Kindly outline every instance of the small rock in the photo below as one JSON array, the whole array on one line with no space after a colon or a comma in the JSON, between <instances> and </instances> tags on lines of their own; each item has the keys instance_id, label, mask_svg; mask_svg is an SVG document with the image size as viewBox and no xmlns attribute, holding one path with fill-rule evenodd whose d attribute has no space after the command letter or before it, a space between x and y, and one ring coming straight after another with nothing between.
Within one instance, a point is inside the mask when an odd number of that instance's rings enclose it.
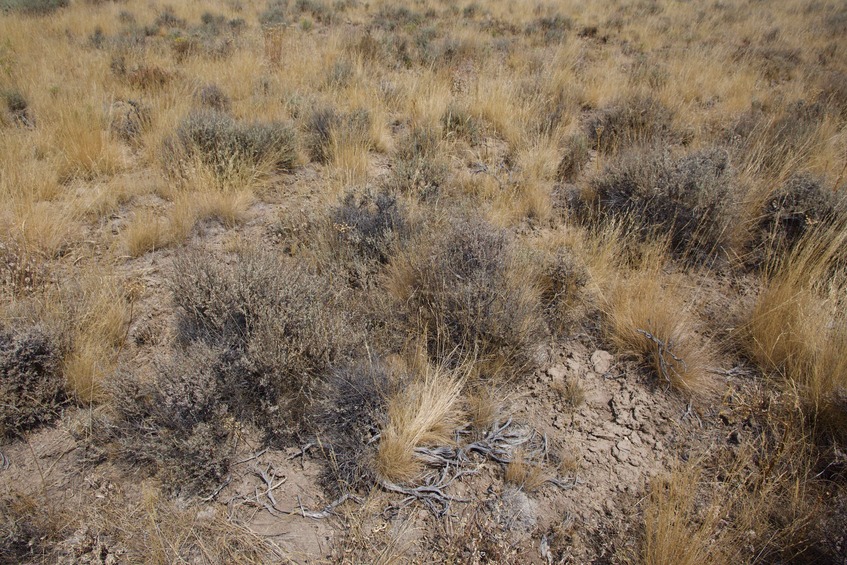
<instances>
[{"instance_id":1,"label":"small rock","mask_svg":"<svg viewBox=\"0 0 847 565\"><path fill-rule=\"evenodd\" d=\"M611 368L613 357L608 351L598 350L591 355L591 362L595 372L602 375L608 373Z\"/></svg>"},{"instance_id":2,"label":"small rock","mask_svg":"<svg viewBox=\"0 0 847 565\"><path fill-rule=\"evenodd\" d=\"M620 450L629 452L633 450L633 446L629 438L625 437L618 442L617 446Z\"/></svg>"},{"instance_id":3,"label":"small rock","mask_svg":"<svg viewBox=\"0 0 847 565\"><path fill-rule=\"evenodd\" d=\"M567 372L566 367L562 364L558 364L548 368L547 373L552 379L557 380L563 380L566 376Z\"/></svg>"}]
</instances>

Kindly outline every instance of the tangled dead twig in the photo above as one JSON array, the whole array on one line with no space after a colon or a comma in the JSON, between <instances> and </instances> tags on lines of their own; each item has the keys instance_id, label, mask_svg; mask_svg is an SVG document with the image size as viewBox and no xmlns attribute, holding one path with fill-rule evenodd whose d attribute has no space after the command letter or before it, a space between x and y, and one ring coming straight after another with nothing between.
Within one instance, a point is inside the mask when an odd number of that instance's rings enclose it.
<instances>
[{"instance_id":1,"label":"tangled dead twig","mask_svg":"<svg viewBox=\"0 0 847 565\"><path fill-rule=\"evenodd\" d=\"M389 507L386 511L397 511L417 500L421 502L435 515L441 517L447 514L451 502L469 502L468 500L447 495L443 490L464 475L475 474L479 469L461 470L471 462L470 453L476 453L505 466L513 461L515 452L519 447L525 450L524 457L532 461L545 461L548 455L548 440L546 436L524 428L514 427L511 417L503 424L495 423L485 436L467 445L454 447L446 446L415 448L415 454L428 466L441 469L440 474L432 473L426 478L424 484L414 487L401 486L382 479L380 486L385 490L406 495L402 501ZM554 478L545 481L563 489L571 489L580 483L576 477L564 481ZM531 445L534 449L526 451L527 444Z\"/></svg>"},{"instance_id":2,"label":"tangled dead twig","mask_svg":"<svg viewBox=\"0 0 847 565\"><path fill-rule=\"evenodd\" d=\"M643 335L657 346L657 349L660 372L670 387L673 383L671 372L680 380L684 382L682 375L677 371L676 367L673 363L669 363L665 357L665 354L669 355L680 367L681 365L683 371L687 373L687 366L684 360L674 354L672 350L673 346L672 341L668 340L667 344L663 341L651 333L640 328L635 331Z\"/></svg>"},{"instance_id":3,"label":"tangled dead twig","mask_svg":"<svg viewBox=\"0 0 847 565\"><path fill-rule=\"evenodd\" d=\"M435 515L439 517L446 515L449 509L450 502L458 502L467 503L471 500L448 495L442 491L458 479L466 475L476 474L477 470L462 470L457 468L456 472L451 474L449 465L443 468L440 476L432 474L428 477L424 484L416 487L404 487L383 479L379 484L385 490L407 495L400 503L393 505L387 509L397 511L416 501L420 501Z\"/></svg>"},{"instance_id":4,"label":"tangled dead twig","mask_svg":"<svg viewBox=\"0 0 847 565\"><path fill-rule=\"evenodd\" d=\"M277 488L286 482L287 478L278 476L269 466L266 470L257 467L252 470L253 474L260 478L264 484L264 491L257 485L253 497L241 497L244 503L266 510L272 515L278 517L286 515L295 515L318 520L327 518L333 515L336 508L349 500L362 504L363 500L358 496L348 493L329 503L320 510L312 511L304 508L298 497L298 510L289 510L280 508L273 493Z\"/></svg>"}]
</instances>

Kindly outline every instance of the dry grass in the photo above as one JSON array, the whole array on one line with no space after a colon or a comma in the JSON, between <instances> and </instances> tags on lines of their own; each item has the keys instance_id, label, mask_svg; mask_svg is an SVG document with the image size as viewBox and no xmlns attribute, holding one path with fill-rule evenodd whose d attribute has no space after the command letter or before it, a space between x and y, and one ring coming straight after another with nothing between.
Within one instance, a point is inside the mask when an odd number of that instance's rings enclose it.
<instances>
[{"instance_id":1,"label":"dry grass","mask_svg":"<svg viewBox=\"0 0 847 565\"><path fill-rule=\"evenodd\" d=\"M820 503L821 488L828 490L814 470L815 452L811 448L799 414L792 405L795 400L789 395L771 397L767 414L761 414L763 426L754 439L733 450L721 450L716 466L699 457L653 480L644 514L644 534L641 559L645 563L701 563L730 564L734 563L813 562L821 558L815 540L826 532L818 529L824 513Z\"/></svg>"},{"instance_id":2,"label":"dry grass","mask_svg":"<svg viewBox=\"0 0 847 565\"><path fill-rule=\"evenodd\" d=\"M149 210L136 212L125 232L125 244L127 252L131 257L138 257L148 252L166 247L170 242L167 225L155 211Z\"/></svg>"},{"instance_id":3,"label":"dry grass","mask_svg":"<svg viewBox=\"0 0 847 565\"><path fill-rule=\"evenodd\" d=\"M415 447L450 444L454 441L453 434L460 427L464 416L462 412L461 395L464 379L460 374L437 367L428 366L400 392L389 401L387 412L388 422L382 431L375 464L378 472L385 480L402 482L412 480L421 469L420 461L416 460L414 451Z\"/></svg>"},{"instance_id":4,"label":"dry grass","mask_svg":"<svg viewBox=\"0 0 847 565\"><path fill-rule=\"evenodd\" d=\"M704 563L722 563L727 562L721 554L722 548L717 544L711 544L714 529L718 526L719 516L714 508L708 509L704 518L698 515L696 504L697 487L701 477L694 468L680 470L654 480L651 487L644 518L645 529L642 562L646 565L698 565Z\"/></svg>"},{"instance_id":5,"label":"dry grass","mask_svg":"<svg viewBox=\"0 0 847 565\"><path fill-rule=\"evenodd\" d=\"M335 458L334 491L366 490L380 479L404 482L422 476L415 447L452 443L457 427L478 435L527 405L571 409L583 402L588 381L560 380L546 393L526 401L528 381L560 349L612 346L649 366L658 384L704 402L704 434L714 405L709 369L755 362L770 376L763 385L796 401L804 416L787 418L764 403L749 411L797 435L757 445L718 473L709 457L656 483L648 498L646 563L762 562L804 557L804 525L818 493L807 472L816 462L813 448L842 454L847 412L844 232L847 131L847 12L838 0L711 3L627 0L603 2L371 2L320 0L149 4L42 0L0 0L0 314L4 327L41 327L55 341L56 371L72 399L105 417L106 437L93 452L152 471L173 491L192 495L227 476L233 430L256 426L276 448L314 433ZM279 558L253 535L210 519L127 477L124 484L137 500L104 500L126 538L129 561L265 561ZM518 562L530 548L507 540L483 517L443 536L467 545L445 556ZM692 314L712 288L726 289L732 312L755 300L742 344L728 338L718 354L705 335L717 342L728 328L710 306ZM366 535L376 524L352 513L343 519L360 523L354 550L338 560L391 561L393 533ZM53 557L61 538L100 510L45 533L34 513L28 552ZM541 479L539 467L520 454L506 470L506 480L531 491ZM138 278L159 289L172 271L175 304L157 292L138 300L121 282ZM37 422L59 417L65 404L51 396ZM417 354L383 371L371 360L401 358L412 343ZM413 556L429 556L430 531L425 531ZM760 381L727 376L742 392ZM168 331L176 331L180 346L167 347ZM34 505L4 506L20 516Z\"/></svg>"},{"instance_id":6,"label":"dry grass","mask_svg":"<svg viewBox=\"0 0 847 565\"><path fill-rule=\"evenodd\" d=\"M761 367L786 379L789 385L796 388L809 414L814 417L823 430L841 436L847 417L845 398L847 391L847 357L843 354L847 339L843 302L845 283L843 252L847 237L843 224L808 234L792 253L771 265L749 321L748 351Z\"/></svg>"},{"instance_id":7,"label":"dry grass","mask_svg":"<svg viewBox=\"0 0 847 565\"><path fill-rule=\"evenodd\" d=\"M680 282L664 276L658 269L648 267L630 274L626 281L619 284L612 290L604 309L609 322L609 337L620 351L637 355L649 365L661 385L674 388L689 396L697 396L707 393L710 388L708 371L713 365L712 356L708 347L698 334L697 321L686 307L685 298Z\"/></svg>"},{"instance_id":8,"label":"dry grass","mask_svg":"<svg viewBox=\"0 0 847 565\"><path fill-rule=\"evenodd\" d=\"M55 319L65 341L65 353L62 363L62 371L69 393L80 402L85 403L102 400L104 384L116 369L117 355L127 336L127 328L131 320L131 301L120 281L108 273L100 273L86 278L70 286L58 296L56 302L49 306L48 316Z\"/></svg>"},{"instance_id":9,"label":"dry grass","mask_svg":"<svg viewBox=\"0 0 847 565\"><path fill-rule=\"evenodd\" d=\"M533 493L545 483L550 477L544 468L542 462L531 460L523 451L519 450L512 456L511 460L506 466L504 480L508 483L514 485L528 493Z\"/></svg>"},{"instance_id":10,"label":"dry grass","mask_svg":"<svg viewBox=\"0 0 847 565\"><path fill-rule=\"evenodd\" d=\"M111 138L103 116L86 107L78 108L71 101L67 101L68 109L60 115L54 135L55 142L60 152L60 164L58 170L59 180L68 180L76 178L90 179L103 175L112 175L119 171L124 164L118 146Z\"/></svg>"}]
</instances>

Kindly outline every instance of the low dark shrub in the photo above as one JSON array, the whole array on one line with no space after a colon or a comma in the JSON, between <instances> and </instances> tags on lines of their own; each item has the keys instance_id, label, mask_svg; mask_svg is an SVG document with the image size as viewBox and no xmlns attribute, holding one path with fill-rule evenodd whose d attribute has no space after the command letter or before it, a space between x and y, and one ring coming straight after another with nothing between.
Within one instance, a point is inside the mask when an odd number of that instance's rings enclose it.
<instances>
[{"instance_id":1,"label":"low dark shrub","mask_svg":"<svg viewBox=\"0 0 847 565\"><path fill-rule=\"evenodd\" d=\"M220 484L229 469L234 421L258 426L270 443L285 442L305 430L306 415L314 413L313 402L325 391L323 383L332 366L344 364L358 336L349 320L343 319L340 298L325 282L277 256L256 250L244 250L232 265L204 252L188 252L177 259L171 285L177 312L177 348L155 362L154 379L119 373L109 384L109 412L97 419L95 443L107 443L120 460L158 475L175 493L198 494Z\"/></svg>"},{"instance_id":2,"label":"low dark shrub","mask_svg":"<svg viewBox=\"0 0 847 565\"><path fill-rule=\"evenodd\" d=\"M16 126L31 127L35 127L35 119L30 109L27 101L23 94L18 89L10 89L2 92L2 97L5 103L6 109L11 120Z\"/></svg>"},{"instance_id":3,"label":"low dark shrub","mask_svg":"<svg viewBox=\"0 0 847 565\"><path fill-rule=\"evenodd\" d=\"M315 386L327 369L347 355L358 337L354 324L341 315L343 295L333 289L323 280L272 254L251 250L241 253L235 265L224 265L208 254L188 253L176 262L178 275L172 284L178 315L178 335L183 343L201 342L222 352L216 370L219 388L228 400L229 407L237 417L252 420L272 437L284 437L298 430Z\"/></svg>"},{"instance_id":4,"label":"low dark shrub","mask_svg":"<svg viewBox=\"0 0 847 565\"><path fill-rule=\"evenodd\" d=\"M671 135L673 112L657 99L647 96L638 96L612 105L594 114L586 123L586 133L592 147L606 153L615 153L634 145L649 143Z\"/></svg>"},{"instance_id":5,"label":"low dark shrub","mask_svg":"<svg viewBox=\"0 0 847 565\"><path fill-rule=\"evenodd\" d=\"M0 327L0 419L0 438L9 439L49 422L56 418L65 399L64 387L59 367L60 353L54 343L45 332L37 328L31 328L16 332Z\"/></svg>"},{"instance_id":6,"label":"low dark shrub","mask_svg":"<svg viewBox=\"0 0 847 565\"><path fill-rule=\"evenodd\" d=\"M375 440L385 422L387 401L397 387L381 364L369 361L364 361L348 365L334 372L324 387L323 398L313 418L315 434L319 439L329 461L321 479L324 487L335 496L369 487L377 482L374 460L378 444Z\"/></svg>"},{"instance_id":7,"label":"low dark shrub","mask_svg":"<svg viewBox=\"0 0 847 565\"><path fill-rule=\"evenodd\" d=\"M348 248L359 258L384 264L388 262L393 247L397 242L405 239L409 232L404 211L394 194L379 191L376 195L369 193L359 198L349 192L331 212L331 219L336 236L338 245Z\"/></svg>"},{"instance_id":8,"label":"low dark shrub","mask_svg":"<svg viewBox=\"0 0 847 565\"><path fill-rule=\"evenodd\" d=\"M326 2L319 0L297 0L295 4L295 9L302 13L308 13L318 22L325 24L332 24L336 19L336 14L332 7Z\"/></svg>"},{"instance_id":9,"label":"low dark shrub","mask_svg":"<svg viewBox=\"0 0 847 565\"><path fill-rule=\"evenodd\" d=\"M535 349L544 331L539 300L535 288L519 278L513 267L513 244L505 231L494 228L480 219L455 219L449 228L424 234L395 258L390 265L386 284L397 303L396 309L405 325L413 332L420 332L427 337L429 353L434 362L440 362L455 351L455 359L474 357L481 374L491 378L511 378L533 365Z\"/></svg>"},{"instance_id":10,"label":"low dark shrub","mask_svg":"<svg viewBox=\"0 0 847 565\"><path fill-rule=\"evenodd\" d=\"M772 250L783 252L792 249L810 229L843 218L847 219L847 199L843 194L824 186L819 179L810 174L795 174L775 190L765 203L759 225L760 241Z\"/></svg>"},{"instance_id":11,"label":"low dark shrub","mask_svg":"<svg viewBox=\"0 0 847 565\"><path fill-rule=\"evenodd\" d=\"M170 172L179 174L185 160L195 158L221 176L226 176L234 167L241 166L254 167L269 166L277 170L291 170L295 161L294 130L286 124L275 122L242 123L225 114L212 110L194 110L180 123L174 135L164 141L163 160Z\"/></svg>"},{"instance_id":12,"label":"low dark shrub","mask_svg":"<svg viewBox=\"0 0 847 565\"><path fill-rule=\"evenodd\" d=\"M405 138L396 154L392 169L392 174L389 180L389 186L397 191L415 194L422 198L426 198L434 196L447 179L449 168L442 154L441 147L441 137L437 131L429 128L415 127Z\"/></svg>"},{"instance_id":13,"label":"low dark shrub","mask_svg":"<svg viewBox=\"0 0 847 565\"><path fill-rule=\"evenodd\" d=\"M573 23L571 19L557 14L549 17L542 17L535 20L527 25L525 31L527 35L539 37L545 43L561 42L566 37L568 32L572 29Z\"/></svg>"},{"instance_id":14,"label":"low dark shrub","mask_svg":"<svg viewBox=\"0 0 847 565\"><path fill-rule=\"evenodd\" d=\"M8 11L37 16L50 14L61 8L69 6L69 0L0 0L0 11Z\"/></svg>"},{"instance_id":15,"label":"low dark shrub","mask_svg":"<svg viewBox=\"0 0 847 565\"><path fill-rule=\"evenodd\" d=\"M159 14L154 22L154 26L158 28L166 28L164 29L175 28L184 29L188 25L186 20L178 17L176 15L172 9L167 8Z\"/></svg>"},{"instance_id":16,"label":"low dark shrub","mask_svg":"<svg viewBox=\"0 0 847 565\"><path fill-rule=\"evenodd\" d=\"M150 122L150 109L139 101L133 100L114 101L109 108L109 116L110 130L120 138L126 141L136 141L143 132Z\"/></svg>"},{"instance_id":17,"label":"low dark shrub","mask_svg":"<svg viewBox=\"0 0 847 565\"><path fill-rule=\"evenodd\" d=\"M271 0L268 4L266 9L259 15L259 21L262 27L277 27L286 25L288 22L287 12L288 8L288 4L287 0Z\"/></svg>"},{"instance_id":18,"label":"low dark shrub","mask_svg":"<svg viewBox=\"0 0 847 565\"><path fill-rule=\"evenodd\" d=\"M393 6L387 5L382 7L374 18L372 25L378 28L388 31L393 31L398 28L409 27L415 27L423 21L421 14L415 12L404 6Z\"/></svg>"},{"instance_id":19,"label":"low dark shrub","mask_svg":"<svg viewBox=\"0 0 847 565\"><path fill-rule=\"evenodd\" d=\"M542 305L548 313L553 321L553 325L572 310L589 278L586 267L570 249L562 248L542 263L540 287Z\"/></svg>"},{"instance_id":20,"label":"low dark shrub","mask_svg":"<svg viewBox=\"0 0 847 565\"><path fill-rule=\"evenodd\" d=\"M227 444L232 430L226 427L227 399L217 385L216 368L218 352L201 345L194 345L156 362L156 379L151 381L123 373L116 374L107 385L110 411L108 417L102 416L94 421L93 449L102 449L102 445L111 445L110 452L120 460L136 468L158 475L173 493L188 495L198 494L219 484L228 470L231 447Z\"/></svg>"},{"instance_id":21,"label":"low dark shrub","mask_svg":"<svg viewBox=\"0 0 847 565\"><path fill-rule=\"evenodd\" d=\"M164 88L172 79L172 74L166 70L156 65L140 65L126 72L125 79L129 85L135 88L146 91L158 91Z\"/></svg>"},{"instance_id":22,"label":"low dark shrub","mask_svg":"<svg viewBox=\"0 0 847 565\"><path fill-rule=\"evenodd\" d=\"M618 218L633 222L645 235L669 234L674 252L696 259L715 257L731 240L734 203L733 176L727 151L720 149L711 149L691 153L679 159L673 159L665 152L660 150L632 151L608 164L600 175L592 181L594 207L600 218Z\"/></svg>"},{"instance_id":23,"label":"low dark shrub","mask_svg":"<svg viewBox=\"0 0 847 565\"><path fill-rule=\"evenodd\" d=\"M224 113L229 112L231 106L231 102L229 98L220 87L212 83L203 86L195 92L194 97L195 102L200 106L215 111Z\"/></svg>"}]
</instances>

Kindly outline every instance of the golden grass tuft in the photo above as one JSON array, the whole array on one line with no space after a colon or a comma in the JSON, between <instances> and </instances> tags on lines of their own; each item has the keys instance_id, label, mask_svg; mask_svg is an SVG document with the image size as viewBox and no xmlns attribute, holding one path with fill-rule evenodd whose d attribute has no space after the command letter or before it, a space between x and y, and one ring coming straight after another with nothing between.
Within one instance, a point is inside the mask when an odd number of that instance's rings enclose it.
<instances>
[{"instance_id":1,"label":"golden grass tuft","mask_svg":"<svg viewBox=\"0 0 847 565\"><path fill-rule=\"evenodd\" d=\"M725 562L719 555L720 548L711 547L710 540L719 518L714 509L704 518L698 517L696 509L696 496L700 476L694 468L687 468L669 473L654 480L651 486L644 517L644 542L642 552L642 564L647 565L700 565L704 563L721 563Z\"/></svg>"},{"instance_id":2,"label":"golden grass tuft","mask_svg":"<svg viewBox=\"0 0 847 565\"><path fill-rule=\"evenodd\" d=\"M613 289L605 306L609 325L609 336L618 350L639 356L651 366L660 383L664 383L688 396L695 396L707 393L710 388L708 370L713 366L711 353L707 345L698 334L698 322L687 308L680 283L652 268L648 268L633 273Z\"/></svg>"},{"instance_id":3,"label":"golden grass tuft","mask_svg":"<svg viewBox=\"0 0 847 565\"><path fill-rule=\"evenodd\" d=\"M386 480L402 482L413 479L420 470L420 462L415 458L414 448L421 446L453 443L453 432L461 426L463 416L461 408L461 394L464 378L442 368L428 366L418 380L414 381L389 401L388 410L388 423L382 431L376 459L377 473Z\"/></svg>"},{"instance_id":4,"label":"golden grass tuft","mask_svg":"<svg viewBox=\"0 0 847 565\"><path fill-rule=\"evenodd\" d=\"M131 304L122 284L113 276L107 273L100 273L86 278L63 291L52 307L51 315L62 329L67 350L62 363L62 371L70 394L81 402L95 402L102 399L102 384L112 373L116 367L118 353L124 345L131 318Z\"/></svg>"},{"instance_id":5,"label":"golden grass tuft","mask_svg":"<svg viewBox=\"0 0 847 565\"><path fill-rule=\"evenodd\" d=\"M140 210L134 215L124 233L124 244L130 257L138 257L152 251L168 246L171 241L171 235L168 223L161 218L154 210Z\"/></svg>"},{"instance_id":6,"label":"golden grass tuft","mask_svg":"<svg viewBox=\"0 0 847 565\"><path fill-rule=\"evenodd\" d=\"M550 477L544 468L541 462L530 460L523 451L517 450L513 455L511 460L507 465L505 470L504 479L507 483L511 484L529 493L533 492L542 486Z\"/></svg>"},{"instance_id":7,"label":"golden grass tuft","mask_svg":"<svg viewBox=\"0 0 847 565\"><path fill-rule=\"evenodd\" d=\"M76 178L90 179L102 175L114 174L122 168L123 160L118 146L112 139L103 121L103 117L90 108L82 107L62 112L53 134L56 145L62 154L59 169L59 180L66 181Z\"/></svg>"},{"instance_id":8,"label":"golden grass tuft","mask_svg":"<svg viewBox=\"0 0 847 565\"><path fill-rule=\"evenodd\" d=\"M847 428L847 338L847 318L843 302L847 283L843 254L847 241L847 227L843 223L810 233L787 257L773 263L765 276L765 282L750 317L747 348L752 357L765 371L785 378L790 387L795 387L805 408L825 430L843 437Z\"/></svg>"}]
</instances>

